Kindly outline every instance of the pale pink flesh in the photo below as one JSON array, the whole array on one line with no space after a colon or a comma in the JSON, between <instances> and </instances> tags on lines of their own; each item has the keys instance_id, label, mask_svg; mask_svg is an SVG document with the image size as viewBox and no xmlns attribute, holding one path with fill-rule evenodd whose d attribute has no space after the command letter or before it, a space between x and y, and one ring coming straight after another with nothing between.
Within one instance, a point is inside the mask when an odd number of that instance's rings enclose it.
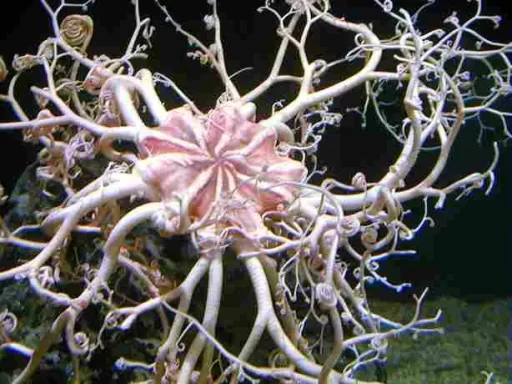
<instances>
[{"instance_id":1,"label":"pale pink flesh","mask_svg":"<svg viewBox=\"0 0 512 384\"><path fill-rule=\"evenodd\" d=\"M202 119L193 115L187 108L180 108L170 111L167 122L144 136L139 143L139 149L144 159L138 162L137 169L143 179L158 189L164 202L168 202L179 196L189 201L188 213L195 220L199 220L211 210L213 205L228 201L229 207L224 217L226 225L238 227L248 231L254 231L263 225L261 218L262 213L275 208L278 204L291 202L297 187L288 182L301 182L308 171L301 163L276 152L276 132L244 118L235 106L221 106Z\"/></svg>"}]
</instances>

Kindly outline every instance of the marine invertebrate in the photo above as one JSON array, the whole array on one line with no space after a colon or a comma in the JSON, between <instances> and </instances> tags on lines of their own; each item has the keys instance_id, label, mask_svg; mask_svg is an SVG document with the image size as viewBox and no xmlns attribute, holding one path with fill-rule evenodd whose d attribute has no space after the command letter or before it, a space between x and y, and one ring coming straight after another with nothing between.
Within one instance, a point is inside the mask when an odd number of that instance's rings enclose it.
<instances>
[{"instance_id":1,"label":"marine invertebrate","mask_svg":"<svg viewBox=\"0 0 512 384\"><path fill-rule=\"evenodd\" d=\"M294 199L293 190L298 188L286 184L292 182L296 184L302 182L306 175L306 168L299 162L291 159L285 154L279 154L276 147L277 135L274 129L268 129L251 121L255 112L253 103L240 107L232 106L228 104L211 111L207 117L195 117L187 106L170 111L166 123L156 129L142 133L137 142L140 154L148 157L135 163L135 170L145 182L157 188L162 201L166 203L176 202L183 206L184 217L180 217L186 224L169 224L169 232L176 232L180 226L184 229L195 223L199 231L210 222L228 228L237 228L250 232L264 229L262 214L275 209L280 204L290 204ZM222 206L223 200L228 202L229 206Z\"/></svg>"},{"instance_id":2,"label":"marine invertebrate","mask_svg":"<svg viewBox=\"0 0 512 384\"><path fill-rule=\"evenodd\" d=\"M434 200L442 208L447 195L460 189L464 193L493 184L498 146L487 170L470 174L446 186L439 181L462 125L487 113L500 117L506 137L508 113L501 110L500 99L510 92L510 45L489 41L473 31L473 24L498 19L482 15L481 2L476 0L476 13L463 23L453 14L444 28L421 33L415 23L423 8L413 15L404 10L395 10L391 1L373 1L375 7L396 22L394 33L382 39L369 25L339 18L328 1L265 1L260 9L277 18L279 46L268 77L243 93L226 62L216 0L207 1L211 13L203 19L215 42L208 46L178 23L160 0L153 1L164 17L193 47L187 56L216 71L224 89L205 113L171 78L136 67L135 60L145 58L153 31L149 19L141 17L139 1L133 1L136 25L127 47L120 57L94 56L89 51L93 30L91 17L62 14L74 8L91 6L92 0L74 3L61 0L56 8L40 0L52 23L53 35L41 43L36 53L15 57L8 90L2 97L12 108L19 121L0 123L0 130L23 130L25 140L42 144L37 172L47 204L18 228L3 225L2 243L31 253L30 257L13 260L0 270L0 281L28 282L35 293L60 311L42 341L31 349L2 335L2 348L31 358L15 382L27 381L62 333L74 362L74 376L80 377L79 359L87 360L105 345L103 335L114 330L128 332L142 317L156 312L157 333L144 336L151 349L151 361L121 357L114 366L119 370L142 369L154 382L241 381L253 376L286 381L356 383L359 368L385 359L388 338L401 334L437 332L438 315L427 319L418 317L426 292L416 298L417 310L409 323L401 324L372 312L365 289L373 281L400 292L407 284L395 283L380 274L379 263L389 257L415 252L400 248L400 243L413 237L429 219L427 212L416 226L409 223L404 205L415 199ZM393 164L385 164L381 177L370 180L360 171L344 182L324 177L314 157L325 131L341 123L332 101L359 87L364 90L367 103L373 105L380 122L402 147ZM223 275L225 265L234 262L226 254L228 248L235 252L245 272L237 279L250 281L257 308L250 331L237 350L230 349L216 332L223 291L231 289ZM180 282L158 266L169 258L154 242L153 238L188 235L199 255ZM337 60L311 59L305 44L316 26L354 35L354 48ZM19 79L34 67L44 71L44 85L31 87L39 109L32 119L13 93ZM289 101L275 101L270 116L258 119L256 106L275 84L295 85L297 92ZM437 159L421 181L413 180L419 159L425 150L436 150ZM267 332L275 350L268 353L268 364L262 367L251 360ZM165 107L156 87L162 84L172 89L184 106ZM483 63L490 83L478 90L467 82L476 79L471 67ZM386 116L388 86L399 101L393 104L402 114L397 125ZM202 281L208 279L200 321L191 308ZM287 51L292 50L298 56L298 74L282 74ZM83 324L88 310L101 313L102 325L93 330ZM331 80L337 66L357 62L355 73ZM478 50L466 48L466 40L475 40ZM25 235L36 230L37 240ZM391 71L384 61L394 59Z\"/></svg>"}]
</instances>

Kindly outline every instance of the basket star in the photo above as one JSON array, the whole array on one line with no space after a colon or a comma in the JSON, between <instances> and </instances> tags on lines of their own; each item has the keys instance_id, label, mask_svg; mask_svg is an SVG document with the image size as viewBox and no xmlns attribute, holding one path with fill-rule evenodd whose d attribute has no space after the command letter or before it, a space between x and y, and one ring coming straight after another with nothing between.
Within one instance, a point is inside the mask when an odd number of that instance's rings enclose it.
<instances>
[{"instance_id":1,"label":"basket star","mask_svg":"<svg viewBox=\"0 0 512 384\"><path fill-rule=\"evenodd\" d=\"M254 110L249 113L236 105L224 105L213 110L206 116L195 116L186 106L169 111L167 120L163 125L143 133L139 141L139 149L142 159L136 164L136 172L148 183L157 188L162 202L170 202L177 199L186 206L187 213L193 222L204 219L206 215L226 226L234 226L248 232L254 232L263 228L262 216L264 212L275 209L280 204L290 203L295 197L296 183L303 181L307 173L306 167L300 162L292 159L286 154L279 153L277 146L277 135L275 130L254 122ZM221 218L211 214L221 206L226 207L226 199L228 204Z\"/></svg>"}]
</instances>

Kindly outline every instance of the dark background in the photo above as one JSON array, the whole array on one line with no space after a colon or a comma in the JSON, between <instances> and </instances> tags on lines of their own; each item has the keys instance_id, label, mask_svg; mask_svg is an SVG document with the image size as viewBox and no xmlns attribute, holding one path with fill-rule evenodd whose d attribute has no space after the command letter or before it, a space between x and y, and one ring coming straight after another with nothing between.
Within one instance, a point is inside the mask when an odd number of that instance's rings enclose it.
<instances>
[{"instance_id":1,"label":"dark background","mask_svg":"<svg viewBox=\"0 0 512 384\"><path fill-rule=\"evenodd\" d=\"M474 300L506 296L510 294L511 248L511 219L510 150L506 143L502 143L496 185L491 195L486 198L481 190L456 202L452 197L448 198L443 211L429 211L437 226L424 229L408 247L417 249L419 255L385 262L383 267L392 282L412 281L416 292L429 285L432 295L450 295ZM219 11L222 19L228 68L231 73L246 67L253 67L235 78L242 94L267 76L277 45L275 20L267 13L261 14L254 10L263 2L254 0L236 1L219 1ZM328 166L328 175L347 183L355 172L363 171L370 180L376 180L384 174L400 149L390 135L370 117L364 129L357 114L347 113L339 128L331 128L322 141L319 156L322 165ZM163 23L164 17L151 1L143 0L142 17L149 15L157 28L151 40L153 45L148 63L136 62L139 66L168 75L204 110L212 107L223 88L213 71L186 57L189 48L185 39L176 33L171 25ZM14 54L34 53L39 43L51 33L49 18L37 0L9 1L10 11L2 12L0 27L0 53L9 65ZM89 10L95 22L95 32L88 52L92 55L118 56L124 51L134 26L134 12L128 0L98 0ZM452 154L452 161L441 181L445 185L466 174L485 170L492 159L491 141L502 137L488 132L481 144L477 144L478 128L475 124L466 124ZM0 181L9 193L26 166L35 160L37 152L33 146L22 142L20 132L1 132L0 137ZM192 0L180 2L162 0L182 26L210 43L213 36L203 28L202 17L210 11L205 0ZM321 29L314 32L308 43L312 58L336 59L353 48L353 35ZM337 15L344 15L348 20L372 22L377 32L390 33L394 23L370 0L351 2L348 9L339 8L345 1L332 0ZM425 12L418 26L424 32L442 25L442 21L456 9L462 21L473 12L477 4L464 0L442 1ZM490 24L481 23L484 33L501 41L512 41L512 22L506 9L499 9L504 0L491 0L484 3L484 14L501 14L504 19L500 30L494 30ZM290 100L295 90L292 86L279 86L257 101L259 119L268 116L272 102L284 98ZM30 105L31 99L28 89L31 80L41 83L40 74L34 70L20 86L18 93L20 100ZM335 102L340 111L362 104L361 93L353 92ZM170 109L180 102L169 89L160 88L162 98ZM433 156L423 155L419 172L425 172L432 163ZM410 0L394 3L412 10L424 2ZM9 108L0 105L0 121L9 121L12 117ZM354 67L341 67L336 74L344 78L354 71ZM284 71L297 71L297 60L289 60ZM414 204L420 215L422 204ZM7 91L5 83L0 85L2 92ZM419 215L413 215L411 220L416 223ZM27 111L35 113L33 106Z\"/></svg>"}]
</instances>

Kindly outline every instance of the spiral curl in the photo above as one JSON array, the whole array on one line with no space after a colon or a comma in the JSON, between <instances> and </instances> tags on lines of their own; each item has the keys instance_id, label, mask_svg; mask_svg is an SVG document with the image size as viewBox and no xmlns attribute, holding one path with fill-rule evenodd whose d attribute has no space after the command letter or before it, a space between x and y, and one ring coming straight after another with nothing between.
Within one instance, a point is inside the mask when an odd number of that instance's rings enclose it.
<instances>
[{"instance_id":1,"label":"spiral curl","mask_svg":"<svg viewBox=\"0 0 512 384\"><path fill-rule=\"evenodd\" d=\"M7 77L8 73L8 70L4 60L2 56L0 56L0 82L4 81Z\"/></svg>"},{"instance_id":2,"label":"spiral curl","mask_svg":"<svg viewBox=\"0 0 512 384\"><path fill-rule=\"evenodd\" d=\"M18 323L18 321L17 317L6 309L4 309L0 314L0 327L5 333L10 334L14 332L17 327Z\"/></svg>"},{"instance_id":3,"label":"spiral curl","mask_svg":"<svg viewBox=\"0 0 512 384\"><path fill-rule=\"evenodd\" d=\"M17 72L21 72L29 69L39 64L40 62L37 56L27 54L19 56L21 55L16 54L13 59L12 64L13 69Z\"/></svg>"},{"instance_id":4,"label":"spiral curl","mask_svg":"<svg viewBox=\"0 0 512 384\"><path fill-rule=\"evenodd\" d=\"M91 40L93 32L93 20L89 16L73 14L65 17L61 23L60 28L61 35L65 42L74 47L78 47L84 52Z\"/></svg>"}]
</instances>

